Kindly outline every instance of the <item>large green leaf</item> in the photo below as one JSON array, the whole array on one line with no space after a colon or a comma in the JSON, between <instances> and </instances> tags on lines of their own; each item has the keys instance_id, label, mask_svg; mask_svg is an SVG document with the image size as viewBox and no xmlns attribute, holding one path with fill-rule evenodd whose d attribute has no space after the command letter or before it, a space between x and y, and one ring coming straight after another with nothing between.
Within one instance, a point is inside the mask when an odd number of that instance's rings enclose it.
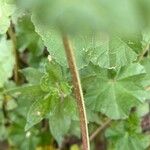
<instances>
[{"instance_id":1,"label":"large green leaf","mask_svg":"<svg viewBox=\"0 0 150 150\"><path fill-rule=\"evenodd\" d=\"M77 62L78 68L81 68L86 65L88 61L92 61L95 64L105 68L117 67L126 65L136 60L137 56L137 55L121 38L114 36L110 38L107 37L102 35L96 36L92 34L88 34L83 36L81 35L77 35L73 38L71 38L72 41L74 46ZM34 17L33 15L32 20L35 26L35 28L37 32L42 38L50 53L56 60L58 62L62 65L66 65L66 60L63 46L61 36L54 29L50 29L43 25ZM101 37L99 36L103 36L103 38ZM88 52L87 56L86 52Z\"/></svg>"},{"instance_id":2,"label":"large green leaf","mask_svg":"<svg viewBox=\"0 0 150 150\"><path fill-rule=\"evenodd\" d=\"M103 68L114 68L127 65L131 63L136 60L137 56L137 55L124 41L120 38L115 36L109 37L105 35L100 35L97 37L93 37L93 41L91 40L94 43L90 45L92 46L88 49L88 56L87 54L88 59L96 65L98 65ZM101 36L103 37L100 37Z\"/></svg>"},{"instance_id":3,"label":"large green leaf","mask_svg":"<svg viewBox=\"0 0 150 150\"><path fill-rule=\"evenodd\" d=\"M4 86L3 85L7 80L9 78L12 76L14 64L15 63L14 58L13 51L12 42L8 40L4 37L1 37L0 40L0 87Z\"/></svg>"},{"instance_id":4,"label":"large green leaf","mask_svg":"<svg viewBox=\"0 0 150 150\"><path fill-rule=\"evenodd\" d=\"M86 96L86 104L90 109L101 112L109 117L113 119L120 119L127 118L129 114L131 107L135 106L142 102L146 99L147 94L143 87L141 85L141 81L143 78L144 73L145 75L145 71L144 67L139 64L132 64L125 67L122 67L119 71L115 72L114 70L109 70L100 68L97 66L93 66L92 64L92 69L90 68L92 70L87 69L84 73L86 72L86 76L83 79L83 83L86 87L84 88L87 88L85 98Z\"/></svg>"}]
</instances>

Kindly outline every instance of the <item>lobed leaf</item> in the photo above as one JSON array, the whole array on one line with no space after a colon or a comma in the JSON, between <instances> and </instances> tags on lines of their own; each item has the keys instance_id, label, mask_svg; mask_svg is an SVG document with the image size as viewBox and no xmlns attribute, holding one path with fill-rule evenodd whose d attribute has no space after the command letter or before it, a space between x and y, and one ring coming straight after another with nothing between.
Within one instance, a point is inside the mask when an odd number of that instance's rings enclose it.
<instances>
[{"instance_id":1,"label":"lobed leaf","mask_svg":"<svg viewBox=\"0 0 150 150\"><path fill-rule=\"evenodd\" d=\"M91 80L89 80L89 83L85 94L86 102L87 107L91 109L102 113L113 119L122 119L127 118L130 112L130 109L134 106L136 106L141 103L146 99L147 93L141 85L141 80L143 79L143 75L146 73L144 67L139 64L131 64L131 65L124 67L123 67L118 71L114 77L112 77L112 70L103 69L98 67L95 69L96 71L91 72ZM85 80L89 78L90 77L86 78L85 76ZM90 84L90 83L92 79L92 84Z\"/></svg>"}]
</instances>

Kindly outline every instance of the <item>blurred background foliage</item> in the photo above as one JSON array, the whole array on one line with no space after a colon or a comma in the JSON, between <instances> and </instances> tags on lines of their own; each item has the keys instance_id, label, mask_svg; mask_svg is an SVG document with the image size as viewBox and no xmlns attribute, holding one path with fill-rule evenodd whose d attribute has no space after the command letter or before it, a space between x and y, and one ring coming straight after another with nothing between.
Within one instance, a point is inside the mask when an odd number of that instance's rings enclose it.
<instances>
[{"instance_id":1,"label":"blurred background foliage","mask_svg":"<svg viewBox=\"0 0 150 150\"><path fill-rule=\"evenodd\" d=\"M89 29L95 31L100 31L98 30L105 31L115 33L124 34L128 34L139 32L145 28L149 28L150 25L149 20L149 8L150 2L147 0L126 0L122 1L118 0L110 1L112 0L83 0L82 2L78 0L70 0L72 1L64 0L58 0L54 1L48 0L39 1L35 0L26 1L20 0L17 2L20 7L24 7L26 9L32 9L41 23L46 25L54 27L58 29L62 32L67 32L73 34L77 32L81 32L86 33Z\"/></svg>"}]
</instances>

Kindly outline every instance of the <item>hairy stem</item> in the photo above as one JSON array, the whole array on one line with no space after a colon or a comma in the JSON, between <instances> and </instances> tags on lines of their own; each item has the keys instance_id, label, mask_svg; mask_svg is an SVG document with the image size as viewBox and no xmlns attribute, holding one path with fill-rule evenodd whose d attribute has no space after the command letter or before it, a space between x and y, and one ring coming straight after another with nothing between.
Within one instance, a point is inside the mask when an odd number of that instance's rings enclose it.
<instances>
[{"instance_id":1,"label":"hairy stem","mask_svg":"<svg viewBox=\"0 0 150 150\"><path fill-rule=\"evenodd\" d=\"M15 59L14 74L14 79L17 85L18 83L19 85L19 74L18 69L19 71L19 66L18 53L16 43L17 43L16 36L13 30L13 26L12 22L11 22L8 32L9 36L12 41L13 45L13 51Z\"/></svg>"},{"instance_id":2,"label":"hairy stem","mask_svg":"<svg viewBox=\"0 0 150 150\"><path fill-rule=\"evenodd\" d=\"M75 57L73 48L72 47L68 37L65 35L64 34L62 38L64 46L64 47L66 54L67 59L71 74L72 78L72 81L74 89L75 99L76 97L79 112L80 122L80 126L82 137L82 142L83 150L90 150L89 142L88 129L86 113L85 107L83 94L80 80L79 74L77 69Z\"/></svg>"},{"instance_id":3,"label":"hairy stem","mask_svg":"<svg viewBox=\"0 0 150 150\"><path fill-rule=\"evenodd\" d=\"M90 141L91 141L103 130L110 124L112 120L110 119L107 120L107 121L98 128L97 128L95 132L91 134L93 135L90 136Z\"/></svg>"}]
</instances>

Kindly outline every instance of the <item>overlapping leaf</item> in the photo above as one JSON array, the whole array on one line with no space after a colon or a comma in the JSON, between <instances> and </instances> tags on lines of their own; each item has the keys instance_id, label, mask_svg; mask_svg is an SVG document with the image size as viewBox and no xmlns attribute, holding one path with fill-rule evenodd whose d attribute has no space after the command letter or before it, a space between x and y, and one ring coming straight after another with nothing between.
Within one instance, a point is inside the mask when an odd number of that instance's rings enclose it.
<instances>
[{"instance_id":1,"label":"overlapping leaf","mask_svg":"<svg viewBox=\"0 0 150 150\"><path fill-rule=\"evenodd\" d=\"M137 55L121 38L114 36L110 38L101 38L100 36L96 36L91 34L88 34L83 36L78 35L78 36L72 39L73 44L74 44L78 68L81 68L86 65L88 61L92 61L95 64L105 68L109 68L123 66L129 64L137 59ZM48 29L45 28L47 27L41 24L37 22L39 21L33 16L32 19L36 30L42 38L50 53L56 60L56 61L60 63L61 65L66 64L66 60L63 46L61 36L56 31ZM87 52L88 54L85 53ZM87 57L84 56L86 55Z\"/></svg>"},{"instance_id":2,"label":"overlapping leaf","mask_svg":"<svg viewBox=\"0 0 150 150\"><path fill-rule=\"evenodd\" d=\"M67 133L70 128L71 122L71 120L78 120L76 109L76 103L74 99L72 98L71 93L72 93L71 88L68 83L64 80L65 78L63 75L61 66L57 63L52 61L45 65L45 71L42 77L40 77L41 73L35 79L31 77L30 76L31 73L38 73L37 69L29 68L23 71L26 76L27 76L27 80L31 83L37 83L38 81L42 82L40 84L41 90L44 90L43 95L45 92L45 96L38 98L35 97L33 104L31 106L27 116L27 123L25 129L27 130L31 128L33 126L38 123L45 118L49 118L50 129L52 134L59 144L61 144L63 137ZM60 132L60 128L62 129Z\"/></svg>"},{"instance_id":3,"label":"overlapping leaf","mask_svg":"<svg viewBox=\"0 0 150 150\"><path fill-rule=\"evenodd\" d=\"M39 34L44 42L45 46L47 47L50 54L53 60L54 58L59 64L63 66L67 66L66 57L65 58L65 53L62 41L62 35L58 32L54 30L56 29L49 28L40 23L35 17L33 14L32 18L33 24L34 22L36 32ZM84 41L83 37L79 36L80 37L72 38L71 38L73 43L73 47L75 48L76 59L77 59L76 61L79 68L82 68L86 63L84 59L84 52L85 54L84 47L85 49L84 45L85 45L83 41Z\"/></svg>"}]
</instances>

